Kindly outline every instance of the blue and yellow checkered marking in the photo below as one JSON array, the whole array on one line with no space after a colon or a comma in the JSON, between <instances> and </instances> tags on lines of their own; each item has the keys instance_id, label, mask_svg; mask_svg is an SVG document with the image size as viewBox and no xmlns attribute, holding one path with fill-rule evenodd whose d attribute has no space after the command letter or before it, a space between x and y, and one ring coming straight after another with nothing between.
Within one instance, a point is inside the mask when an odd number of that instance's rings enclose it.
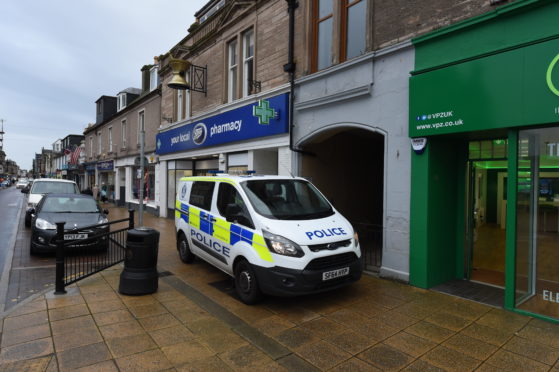
<instances>
[{"instance_id":1,"label":"blue and yellow checkered marking","mask_svg":"<svg viewBox=\"0 0 559 372\"><path fill-rule=\"evenodd\" d=\"M238 225L228 222L220 217L216 217L199 209L177 201L176 204L175 216L179 217L194 228L201 230L203 232L232 246L241 241L248 243L253 247L261 259L269 262L273 262L273 258L266 244L262 235L256 234L252 230L245 229Z\"/></svg>"}]
</instances>

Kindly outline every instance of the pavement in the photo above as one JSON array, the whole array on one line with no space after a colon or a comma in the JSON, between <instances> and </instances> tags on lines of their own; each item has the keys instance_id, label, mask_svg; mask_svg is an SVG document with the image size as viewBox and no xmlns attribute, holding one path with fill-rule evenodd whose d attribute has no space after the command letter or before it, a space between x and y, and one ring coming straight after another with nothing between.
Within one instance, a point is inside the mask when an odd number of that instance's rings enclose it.
<instances>
[{"instance_id":1,"label":"pavement","mask_svg":"<svg viewBox=\"0 0 559 372\"><path fill-rule=\"evenodd\" d=\"M158 291L152 295L128 296L117 293L122 266L118 265L68 287L65 295L53 295L52 290L32 296L12 308L3 318L0 348L0 371L321 371L559 371L559 325L546 322L467 300L367 275L350 287L318 295L295 298L266 298L260 305L246 306L235 297L231 280L223 273L200 260L191 265L183 264L176 255L173 220L144 215L144 224L161 231L158 267L160 274ZM126 214L125 209L110 207L110 216L115 219Z\"/></svg>"}]
</instances>

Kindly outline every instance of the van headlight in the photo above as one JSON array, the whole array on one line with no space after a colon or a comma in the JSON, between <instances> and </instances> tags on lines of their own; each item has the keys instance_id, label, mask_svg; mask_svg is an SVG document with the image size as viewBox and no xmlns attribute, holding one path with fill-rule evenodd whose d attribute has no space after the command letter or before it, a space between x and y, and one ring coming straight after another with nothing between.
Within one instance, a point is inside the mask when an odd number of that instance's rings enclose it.
<instances>
[{"instance_id":1,"label":"van headlight","mask_svg":"<svg viewBox=\"0 0 559 372\"><path fill-rule=\"evenodd\" d=\"M100 217L98 223L99 224L104 224L109 222L109 220L105 217Z\"/></svg>"},{"instance_id":2,"label":"van headlight","mask_svg":"<svg viewBox=\"0 0 559 372\"><path fill-rule=\"evenodd\" d=\"M356 232L354 232L354 237L353 235L354 243L354 244L356 247L359 246L359 240L358 233Z\"/></svg>"},{"instance_id":3,"label":"van headlight","mask_svg":"<svg viewBox=\"0 0 559 372\"><path fill-rule=\"evenodd\" d=\"M292 241L282 236L278 235L265 231L263 231L263 236L266 243L270 251L277 254L295 257L300 257L304 256L304 252L300 246Z\"/></svg>"},{"instance_id":4,"label":"van headlight","mask_svg":"<svg viewBox=\"0 0 559 372\"><path fill-rule=\"evenodd\" d=\"M44 230L56 230L57 226L41 218L37 218L35 222L35 226L39 229Z\"/></svg>"}]
</instances>

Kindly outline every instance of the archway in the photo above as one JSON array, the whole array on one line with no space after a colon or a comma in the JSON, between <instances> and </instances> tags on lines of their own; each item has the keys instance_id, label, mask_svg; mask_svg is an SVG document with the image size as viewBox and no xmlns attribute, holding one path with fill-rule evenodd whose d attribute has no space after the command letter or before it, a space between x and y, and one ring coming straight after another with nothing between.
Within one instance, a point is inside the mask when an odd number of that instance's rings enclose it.
<instances>
[{"instance_id":1,"label":"archway","mask_svg":"<svg viewBox=\"0 0 559 372\"><path fill-rule=\"evenodd\" d=\"M366 271L377 272L381 265L382 256L383 236L385 139L384 135L365 128L345 125L332 127L306 138L301 146L305 153L301 156L300 169L301 176L308 178L318 187L333 204L335 208L350 221L358 233L364 260L364 267Z\"/></svg>"}]
</instances>

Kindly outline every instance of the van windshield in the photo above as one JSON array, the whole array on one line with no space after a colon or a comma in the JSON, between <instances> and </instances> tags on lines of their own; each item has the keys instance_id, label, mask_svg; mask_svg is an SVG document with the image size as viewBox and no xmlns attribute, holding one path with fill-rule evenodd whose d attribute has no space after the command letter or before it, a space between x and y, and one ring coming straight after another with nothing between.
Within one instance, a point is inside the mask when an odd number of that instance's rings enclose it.
<instances>
[{"instance_id":1,"label":"van windshield","mask_svg":"<svg viewBox=\"0 0 559 372\"><path fill-rule=\"evenodd\" d=\"M303 180L287 179L273 179L271 180L250 180L240 183L243 189L247 195L249 200L256 212L267 218L283 220L301 220L325 218L334 214L333 209L329 202L321 195L313 185L308 182Z\"/></svg>"}]
</instances>

